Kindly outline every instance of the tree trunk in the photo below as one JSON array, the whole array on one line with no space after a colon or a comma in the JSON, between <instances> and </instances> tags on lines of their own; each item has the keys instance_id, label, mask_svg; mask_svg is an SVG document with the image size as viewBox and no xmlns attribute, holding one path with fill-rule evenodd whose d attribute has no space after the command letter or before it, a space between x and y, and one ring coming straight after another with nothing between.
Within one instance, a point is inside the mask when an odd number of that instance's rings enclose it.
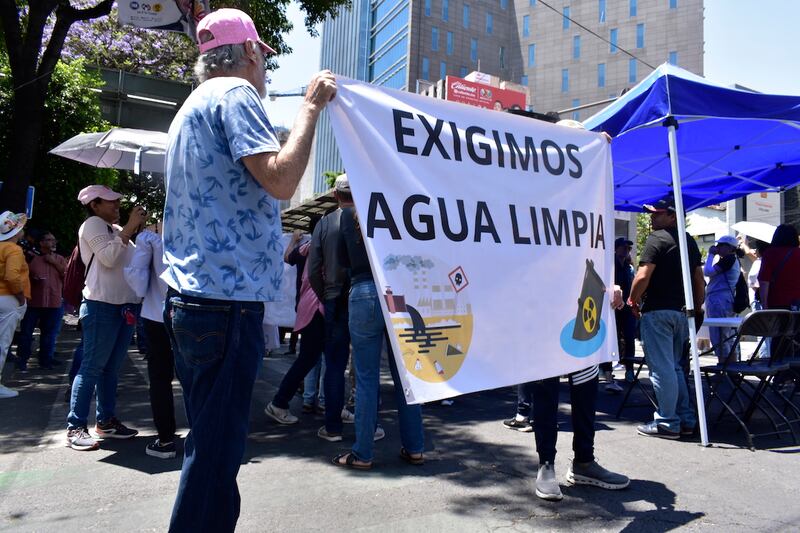
<instances>
[{"instance_id":1,"label":"tree trunk","mask_svg":"<svg viewBox=\"0 0 800 533\"><path fill-rule=\"evenodd\" d=\"M10 150L8 161L8 167L0 197L0 211L10 210L16 212L24 212L27 189L31 182L36 165L42 131L46 90L41 89L39 83L33 83L16 92L13 103L11 129L9 133L9 144Z\"/></svg>"}]
</instances>

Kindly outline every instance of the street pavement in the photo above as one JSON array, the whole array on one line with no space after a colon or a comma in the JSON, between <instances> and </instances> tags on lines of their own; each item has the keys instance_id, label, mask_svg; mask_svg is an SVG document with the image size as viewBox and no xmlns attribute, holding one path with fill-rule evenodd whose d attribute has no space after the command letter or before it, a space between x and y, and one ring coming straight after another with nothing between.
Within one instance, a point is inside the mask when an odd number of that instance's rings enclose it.
<instances>
[{"instance_id":1,"label":"street pavement","mask_svg":"<svg viewBox=\"0 0 800 533\"><path fill-rule=\"evenodd\" d=\"M318 415L300 415L300 397L291 405L302 421L294 426L279 426L262 413L294 356L272 355L265 360L254 394L248 447L238 478L242 501L238 530L259 532L306 531L412 532L553 531L799 531L800 509L796 502L800 476L799 448L786 440L757 441L756 452L743 447L745 439L728 423L711 433L713 447L703 448L695 441L670 441L637 436L635 426L651 417L651 408L627 408L621 421L613 416L622 397L600 391L595 454L603 466L630 476L632 485L624 491L608 491L582 486L569 488L562 482L572 455L567 386L562 382L561 427L556 468L565 495L561 503L538 500L533 489L537 465L533 433L510 432L500 421L515 414L515 392L510 388L458 397L452 405L425 405L426 464L412 467L398 458L400 443L387 370L383 377L383 408L379 417L388 437L376 444L376 463L370 472L353 471L333 466L330 459L353 441L353 426L346 426L344 443L327 443L314 435L324 420ZM44 372L34 367L25 375L15 373L10 364L5 367L3 383L20 391L20 397L0 401L0 531L166 531L182 459L162 460L146 456L143 449L154 437L147 394L146 363L133 347L120 375L118 416L141 433L133 440L103 442L100 451L77 452L65 447L66 372ZM65 331L58 349L65 360L77 340L75 331ZM176 383L176 405L181 434L187 434L179 390Z\"/></svg>"}]
</instances>

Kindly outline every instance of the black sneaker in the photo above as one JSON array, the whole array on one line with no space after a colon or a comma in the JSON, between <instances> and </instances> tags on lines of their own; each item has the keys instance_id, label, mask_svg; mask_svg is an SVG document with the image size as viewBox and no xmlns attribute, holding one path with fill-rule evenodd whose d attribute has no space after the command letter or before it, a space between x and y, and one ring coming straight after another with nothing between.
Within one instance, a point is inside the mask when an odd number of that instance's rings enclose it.
<instances>
[{"instance_id":1,"label":"black sneaker","mask_svg":"<svg viewBox=\"0 0 800 533\"><path fill-rule=\"evenodd\" d=\"M165 459L176 458L176 447L174 442L162 443L157 438L155 441L147 445L146 450L146 454L150 456Z\"/></svg>"},{"instance_id":2,"label":"black sneaker","mask_svg":"<svg viewBox=\"0 0 800 533\"><path fill-rule=\"evenodd\" d=\"M637 429L638 434L646 436L656 437L673 440L679 439L682 433L672 431L655 421L638 426Z\"/></svg>"},{"instance_id":3,"label":"black sneaker","mask_svg":"<svg viewBox=\"0 0 800 533\"><path fill-rule=\"evenodd\" d=\"M533 427L530 421L526 420L520 421L515 418L510 419L503 421L503 426L509 429L514 430L521 432L533 432Z\"/></svg>"},{"instance_id":4,"label":"black sneaker","mask_svg":"<svg viewBox=\"0 0 800 533\"><path fill-rule=\"evenodd\" d=\"M697 425L690 427L682 425L681 424L680 435L683 438L690 438L695 437L699 435L698 427Z\"/></svg>"},{"instance_id":5,"label":"black sneaker","mask_svg":"<svg viewBox=\"0 0 800 533\"><path fill-rule=\"evenodd\" d=\"M138 434L138 431L127 427L114 417L103 423L98 422L95 427L95 432L98 438L107 439L128 439L134 437Z\"/></svg>"}]
</instances>

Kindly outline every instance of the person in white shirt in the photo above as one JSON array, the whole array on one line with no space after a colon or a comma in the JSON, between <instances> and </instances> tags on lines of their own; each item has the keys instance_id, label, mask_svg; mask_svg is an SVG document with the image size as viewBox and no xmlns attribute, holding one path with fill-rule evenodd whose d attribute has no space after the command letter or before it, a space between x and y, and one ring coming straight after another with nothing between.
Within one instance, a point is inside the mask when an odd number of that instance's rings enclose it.
<instances>
[{"instance_id":1,"label":"person in white shirt","mask_svg":"<svg viewBox=\"0 0 800 533\"><path fill-rule=\"evenodd\" d=\"M132 258L135 247L131 238L144 222L145 210L140 206L134 207L124 228L118 225L121 195L104 185L90 185L79 192L78 199L86 208L89 216L79 229L78 233L81 258L86 266L85 283L79 317L82 326L84 349L83 360L72 385L67 435L68 447L81 451L98 449L99 443L88 433L87 426L90 403L96 387L96 419L95 432L99 438L125 439L134 437L138 432L123 425L116 417L116 394L118 374L134 332L140 299L125 281L123 271Z\"/></svg>"}]
</instances>

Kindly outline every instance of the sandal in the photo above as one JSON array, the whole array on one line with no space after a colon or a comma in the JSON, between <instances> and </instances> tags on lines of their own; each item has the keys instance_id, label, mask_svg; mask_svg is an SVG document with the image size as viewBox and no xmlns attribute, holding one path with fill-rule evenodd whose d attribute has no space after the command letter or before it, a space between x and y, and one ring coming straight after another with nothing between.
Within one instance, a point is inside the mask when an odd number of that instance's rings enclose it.
<instances>
[{"instance_id":1,"label":"sandal","mask_svg":"<svg viewBox=\"0 0 800 533\"><path fill-rule=\"evenodd\" d=\"M371 462L367 463L363 462L357 463L358 460L352 452L347 452L338 455L333 458L332 461L334 465L342 467L347 467L360 470L369 470L373 467ZM341 461L345 458L344 462Z\"/></svg>"},{"instance_id":2,"label":"sandal","mask_svg":"<svg viewBox=\"0 0 800 533\"><path fill-rule=\"evenodd\" d=\"M400 458L410 464L415 465L422 465L425 461L424 457L422 453L416 454L410 454L405 448L401 448L400 453Z\"/></svg>"}]
</instances>

